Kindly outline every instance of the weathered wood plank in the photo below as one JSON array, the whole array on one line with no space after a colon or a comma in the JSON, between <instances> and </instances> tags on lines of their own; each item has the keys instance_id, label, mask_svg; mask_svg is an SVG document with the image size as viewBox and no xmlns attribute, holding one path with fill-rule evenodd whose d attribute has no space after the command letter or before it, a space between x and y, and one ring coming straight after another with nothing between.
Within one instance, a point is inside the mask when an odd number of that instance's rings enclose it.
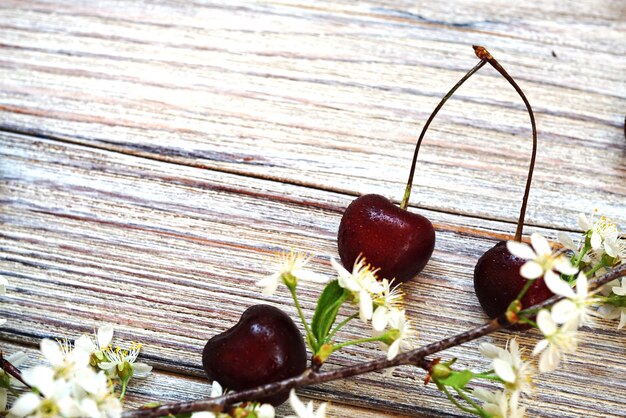
<instances>
[{"instance_id":1,"label":"weathered wood plank","mask_svg":"<svg viewBox=\"0 0 626 418\"><path fill-rule=\"evenodd\" d=\"M60 137L65 140L179 163L272 179L350 194L376 192L398 199L402 193L416 132L443 93L474 63L469 42L486 43L520 82L536 109L541 143L527 221L540 226L575 228L575 214L598 208L621 223L626 222L623 111L625 105L626 27L623 8L617 2L601 1L574 7L572 2L521 5L455 2L439 6L409 2L312 3L293 1L277 3L207 2L184 8L177 2L160 2L152 7L118 1L89 3L26 2L9 0L0 9L0 125L6 129ZM487 68L446 107L428 135L420 160L413 202L419 207L511 222L516 220L529 151L529 126L521 104L508 85Z\"/></svg>"},{"instance_id":2,"label":"weathered wood plank","mask_svg":"<svg viewBox=\"0 0 626 418\"><path fill-rule=\"evenodd\" d=\"M273 298L264 298L252 284L268 272L266 262L270 253L287 246L315 253L312 269L331 275L328 258L336 255L335 235L341 212L352 197L337 193L151 160L70 144L1 133L0 191L2 227L0 231L0 271L10 282L6 298L0 306L0 316L10 319L0 332L1 340L29 345L44 336L77 335L105 322L118 324L120 337L145 342L145 359L161 371L201 377L200 352L207 338L232 326L246 306L261 302L276 304L295 314L283 289ZM407 307L418 328L420 344L430 342L485 321L473 293L471 274L476 259L497 240L513 232L510 224L436 212L424 212L436 225L438 240L434 257L418 278L405 287ZM617 394L626 391L626 383L619 378L626 372L625 335L613 329L615 323L602 322L594 331L584 331L581 352L571 357L568 368L539 378L537 396L531 403L531 416L564 417L593 417L620 416L625 401ZM421 387L422 372L402 367L389 379L377 373L307 389L308 395L417 416L454 416L458 414L430 387ZM348 349L330 361L328 367L341 366L380 355L375 346ZM480 365L475 343L449 351L446 356L459 356L466 364ZM314 288L304 286L301 298L306 313L311 314L317 294ZM367 327L356 324L339 337L367 336ZM519 336L528 348L537 341L536 333ZM491 338L501 343L511 334L501 333ZM556 231L539 230L552 237ZM604 368L610 362L611 372Z\"/></svg>"}]
</instances>

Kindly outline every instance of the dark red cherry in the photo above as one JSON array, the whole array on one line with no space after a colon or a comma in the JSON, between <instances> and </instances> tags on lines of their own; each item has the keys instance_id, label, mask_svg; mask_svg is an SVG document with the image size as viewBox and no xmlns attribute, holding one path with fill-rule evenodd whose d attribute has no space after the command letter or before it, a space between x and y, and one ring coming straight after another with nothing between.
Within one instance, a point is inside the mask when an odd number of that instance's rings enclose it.
<instances>
[{"instance_id":1,"label":"dark red cherry","mask_svg":"<svg viewBox=\"0 0 626 418\"><path fill-rule=\"evenodd\" d=\"M425 266L433 253L435 242L435 231L430 221L425 217L400 208L384 197L376 194L368 194L355 199L348 207L342 217L338 234L338 251L343 265L350 271L358 256L362 254L371 266L381 269L377 275L381 278L396 279L401 282L407 281L417 275Z\"/></svg>"},{"instance_id":2,"label":"dark red cherry","mask_svg":"<svg viewBox=\"0 0 626 418\"><path fill-rule=\"evenodd\" d=\"M209 379L218 381L223 387L237 391L246 389L292 377L300 374L305 370L307 357L305 344L300 332L290 317L279 309L268 305L255 305L245 311L237 324L228 330L210 339L205 346L203 352L203 367ZM278 406L289 397L287 392L256 400Z\"/></svg>"},{"instance_id":3,"label":"dark red cherry","mask_svg":"<svg viewBox=\"0 0 626 418\"><path fill-rule=\"evenodd\" d=\"M520 293L527 281L520 273L520 268L527 261L513 255L508 251L505 241L501 241L489 250L478 260L474 272L474 289L482 308L490 318L494 318L505 312L510 304ZM553 295L544 282L543 278L538 278L521 299L523 309L542 302ZM515 329L525 329L526 327L519 326Z\"/></svg>"}]
</instances>

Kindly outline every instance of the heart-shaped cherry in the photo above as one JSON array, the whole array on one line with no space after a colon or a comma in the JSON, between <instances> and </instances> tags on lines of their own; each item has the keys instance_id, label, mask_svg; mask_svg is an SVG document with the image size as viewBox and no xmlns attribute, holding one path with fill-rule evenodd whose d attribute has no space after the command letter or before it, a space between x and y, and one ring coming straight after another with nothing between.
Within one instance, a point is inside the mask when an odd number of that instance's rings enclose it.
<instances>
[{"instance_id":1,"label":"heart-shaped cherry","mask_svg":"<svg viewBox=\"0 0 626 418\"><path fill-rule=\"evenodd\" d=\"M339 253L344 266L352 266L360 254L373 266L380 269L378 273L379 277L390 277L402 282L411 279L424 268L434 250L435 240L435 231L430 221L425 217L400 208L384 197L376 194L368 194L355 199L348 207L344 213L339 227L338 238Z\"/></svg>"},{"instance_id":2,"label":"heart-shaped cherry","mask_svg":"<svg viewBox=\"0 0 626 418\"><path fill-rule=\"evenodd\" d=\"M205 345L202 358L204 370L210 380L216 380L227 389L242 390L292 377L302 373L306 367L306 348L301 333L290 317L279 309L269 305L255 305L245 311L237 324L228 330L211 338ZM257 401L278 406L288 398L288 393L279 393Z\"/></svg>"},{"instance_id":3,"label":"heart-shaped cherry","mask_svg":"<svg viewBox=\"0 0 626 418\"><path fill-rule=\"evenodd\" d=\"M447 93L434 110L426 122L417 142L403 199L399 208L383 196L372 194L362 196L351 202L342 217L338 233L338 252L344 266L350 269L360 254L375 268L379 269L378 278L395 279L400 282L410 280L424 268L431 256L435 245L435 233L431 222L423 216L407 211L418 154L425 134L434 118L445 103L459 87L485 64L486 60L482 58L480 62L473 68Z\"/></svg>"},{"instance_id":4,"label":"heart-shaped cherry","mask_svg":"<svg viewBox=\"0 0 626 418\"><path fill-rule=\"evenodd\" d=\"M481 256L474 270L474 284L475 292L484 311L490 318L494 318L506 312L507 308L520 294L528 280L520 275L520 269L525 261L511 254L508 250L505 242L499 242ZM483 47L474 47L478 56L486 60L512 85L525 104L531 121L533 146L522 205L518 219L515 240L520 242L522 236L524 221L534 168L537 148L537 134L534 114L531 106L521 89L513 79L495 59ZM520 301L523 307L527 307L543 301L554 295L544 283L543 278L539 278L528 288Z\"/></svg>"}]
</instances>

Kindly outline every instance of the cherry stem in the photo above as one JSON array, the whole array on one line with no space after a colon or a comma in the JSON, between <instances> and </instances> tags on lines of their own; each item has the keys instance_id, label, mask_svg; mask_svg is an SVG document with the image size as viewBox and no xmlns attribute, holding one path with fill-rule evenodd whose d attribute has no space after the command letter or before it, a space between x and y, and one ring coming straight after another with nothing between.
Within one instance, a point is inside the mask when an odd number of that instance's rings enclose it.
<instances>
[{"instance_id":1,"label":"cherry stem","mask_svg":"<svg viewBox=\"0 0 626 418\"><path fill-rule=\"evenodd\" d=\"M230 405L239 402L262 398L294 388L336 380L396 366L405 365L415 365L429 371L431 362L427 361L426 357L452 347L460 345L513 325L515 321L510 321L503 315L482 325L467 331L398 355L389 361L386 357L375 360L324 372L318 372L308 369L302 374L276 382L237 392L230 392L223 396L203 400L174 403L151 408L143 408L123 413L122 418L154 418L191 412L204 411L220 412ZM593 291L613 280L626 275L626 262L611 271L589 282L589 286ZM551 306L565 297L559 296L553 297L520 312L520 317L525 317L531 313Z\"/></svg>"},{"instance_id":2,"label":"cherry stem","mask_svg":"<svg viewBox=\"0 0 626 418\"><path fill-rule=\"evenodd\" d=\"M534 114L530 104L522 90L514 80L498 62L484 47L474 45L473 47L477 56L482 59L485 60L511 84L523 101L527 109L530 119L532 130L532 140L533 142L531 158L528 171L526 184L515 235L514 240L520 242L522 236L524 221L535 164L537 147L537 132Z\"/></svg>"},{"instance_id":3,"label":"cherry stem","mask_svg":"<svg viewBox=\"0 0 626 418\"><path fill-rule=\"evenodd\" d=\"M418 139L414 153L411 167L404 195L399 208L406 210L408 206L416 165L418 154L425 134L433 120L439 111L447 101L456 91L462 84L481 68L486 64L487 60L481 58L481 61L459 80L453 87L441 100L429 117L424 126Z\"/></svg>"}]
</instances>

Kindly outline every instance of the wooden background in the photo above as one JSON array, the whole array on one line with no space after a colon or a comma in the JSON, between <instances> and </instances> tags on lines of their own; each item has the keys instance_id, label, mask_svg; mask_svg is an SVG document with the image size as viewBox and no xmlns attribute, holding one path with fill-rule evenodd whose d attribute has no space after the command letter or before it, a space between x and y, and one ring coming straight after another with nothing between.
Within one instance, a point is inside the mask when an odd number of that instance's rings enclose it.
<instances>
[{"instance_id":1,"label":"wooden background","mask_svg":"<svg viewBox=\"0 0 626 418\"><path fill-rule=\"evenodd\" d=\"M622 1L334 1L54 1L1 0L0 13L0 273L11 282L0 302L0 316L9 320L0 330L0 347L6 352L34 348L41 337L75 337L105 323L115 323L118 337L145 343L143 359L156 367L148 381L134 381L129 398L133 403L197 399L210 393L199 362L205 340L233 325L245 307L261 302L284 306L290 302L284 289L265 299L252 284L267 273L270 254L290 247L316 254L311 268L330 275L329 257L336 257L336 233L342 211L356 195L375 192L400 200L417 132L439 99L476 61L470 45L484 44L520 83L536 111L540 144L525 233L539 231L553 238L558 231L576 231L576 214L598 209L626 228L626 145L623 128L626 105L626 3ZM484 322L485 318L473 293L472 274L475 261L498 240L513 235L530 152L530 127L523 105L511 88L488 65L463 87L434 122L420 155L411 209L432 219L438 233L435 254L426 269L405 288L407 308L425 344ZM613 321L600 321L593 330L584 330L581 348L559 372L538 376L535 397L527 402L532 417L621 417L626 407L626 338ZM304 389L306 396L332 401L330 416L382 416L347 404L388 412L390 416L460 416L433 387L423 387L421 371L402 367L388 380L379 373ZM348 349L331 360L330 368L380 356L376 345ZM445 353L472 367L483 367L473 343ZM304 286L302 296L305 311L311 315L318 289ZM356 324L341 337L367 336L367 328ZM535 332L518 336L529 351L538 338ZM511 334L504 331L487 339L503 344Z\"/></svg>"}]
</instances>

